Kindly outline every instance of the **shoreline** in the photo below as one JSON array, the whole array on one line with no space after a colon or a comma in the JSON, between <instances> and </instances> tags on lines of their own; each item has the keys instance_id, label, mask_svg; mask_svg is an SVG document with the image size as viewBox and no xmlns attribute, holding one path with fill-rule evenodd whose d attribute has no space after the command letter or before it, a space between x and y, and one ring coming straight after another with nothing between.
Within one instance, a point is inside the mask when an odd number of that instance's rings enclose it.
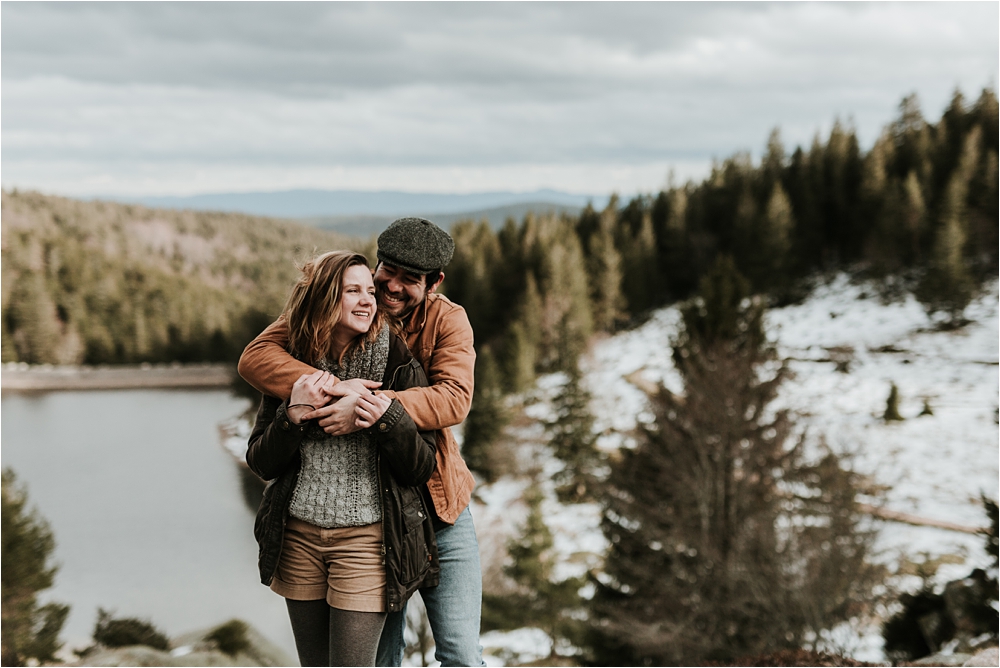
<instances>
[{"instance_id":1,"label":"shoreline","mask_svg":"<svg viewBox=\"0 0 1000 668\"><path fill-rule=\"evenodd\" d=\"M133 389L217 389L230 387L236 376L236 365L231 363L159 364L122 365L118 366L31 365L23 363L8 363L0 366L0 392L34 392Z\"/></svg>"}]
</instances>

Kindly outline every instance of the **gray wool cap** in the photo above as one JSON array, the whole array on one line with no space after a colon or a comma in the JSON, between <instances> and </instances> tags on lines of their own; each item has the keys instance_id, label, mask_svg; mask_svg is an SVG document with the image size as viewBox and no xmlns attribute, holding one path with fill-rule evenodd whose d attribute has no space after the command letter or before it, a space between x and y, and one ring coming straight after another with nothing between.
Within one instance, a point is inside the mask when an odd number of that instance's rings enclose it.
<instances>
[{"instance_id":1,"label":"gray wool cap","mask_svg":"<svg viewBox=\"0 0 1000 668\"><path fill-rule=\"evenodd\" d=\"M422 218L408 217L395 220L378 238L378 260L413 273L425 275L433 271L444 268L452 258L455 246L454 241L448 233L430 221Z\"/></svg>"}]
</instances>

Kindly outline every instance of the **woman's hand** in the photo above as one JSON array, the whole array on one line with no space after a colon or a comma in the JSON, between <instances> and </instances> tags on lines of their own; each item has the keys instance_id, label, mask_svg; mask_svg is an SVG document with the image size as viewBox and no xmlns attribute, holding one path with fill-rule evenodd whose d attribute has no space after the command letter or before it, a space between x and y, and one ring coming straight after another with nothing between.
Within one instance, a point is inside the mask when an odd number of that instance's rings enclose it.
<instances>
[{"instance_id":1,"label":"woman's hand","mask_svg":"<svg viewBox=\"0 0 1000 668\"><path fill-rule=\"evenodd\" d=\"M355 424L360 428L367 428L373 426L382 416L391 404L392 400L389 396L382 394L363 394L358 397L356 409L355 410L356 416Z\"/></svg>"},{"instance_id":2,"label":"woman's hand","mask_svg":"<svg viewBox=\"0 0 1000 668\"><path fill-rule=\"evenodd\" d=\"M291 395L286 412L290 420L296 424L301 424L306 415L327 404L330 400L329 395L323 390L332 375L325 371L317 371L311 374L303 374L293 385Z\"/></svg>"}]
</instances>

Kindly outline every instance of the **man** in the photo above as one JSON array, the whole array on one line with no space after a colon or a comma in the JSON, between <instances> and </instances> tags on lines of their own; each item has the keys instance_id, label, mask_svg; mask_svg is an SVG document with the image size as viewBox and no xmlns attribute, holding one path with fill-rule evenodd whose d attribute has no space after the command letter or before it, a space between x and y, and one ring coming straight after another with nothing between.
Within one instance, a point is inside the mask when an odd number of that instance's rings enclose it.
<instances>
[{"instance_id":1,"label":"man","mask_svg":"<svg viewBox=\"0 0 1000 668\"><path fill-rule=\"evenodd\" d=\"M402 320L404 338L414 357L422 364L432 385L388 394L398 399L420 430L441 430L437 442L437 467L427 486L435 520L441 570L439 586L421 591L436 645L435 657L444 666L483 666L479 639L482 587L477 538L468 506L474 482L449 428L465 420L472 400L474 364L473 333L464 309L436 292L444 277L443 269L452 258L455 244L448 233L420 217L395 220L378 238L377 266L374 275L378 307ZM316 370L286 353L287 326L281 317L247 346L239 362L239 374L263 393L287 399L297 378ZM334 383L327 392L339 400L308 415L330 434L345 434L360 428L355 410L358 395L379 385L357 380ZM403 659L405 611L388 615L379 647L378 666L399 666Z\"/></svg>"}]
</instances>

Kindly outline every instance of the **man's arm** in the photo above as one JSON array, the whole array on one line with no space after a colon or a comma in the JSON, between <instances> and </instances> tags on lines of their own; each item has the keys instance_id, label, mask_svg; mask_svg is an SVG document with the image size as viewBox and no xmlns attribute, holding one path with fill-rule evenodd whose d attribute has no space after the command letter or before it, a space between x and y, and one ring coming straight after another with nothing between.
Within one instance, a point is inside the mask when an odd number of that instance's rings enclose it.
<instances>
[{"instance_id":1,"label":"man's arm","mask_svg":"<svg viewBox=\"0 0 1000 668\"><path fill-rule=\"evenodd\" d=\"M287 323L282 315L251 342L247 346L241 356L238 365L238 372L245 380L262 393L286 400L290 397L293 384L300 376L315 373L316 369L296 359L287 352L288 336Z\"/></svg>"},{"instance_id":2,"label":"man's arm","mask_svg":"<svg viewBox=\"0 0 1000 668\"><path fill-rule=\"evenodd\" d=\"M288 339L287 325L283 315L268 327L246 347L239 361L238 370L241 376L254 387L265 394L288 400L291 394L293 384L303 375L314 374L317 370L291 356L286 350ZM342 435L362 428L355 422L356 396L382 384L360 379L353 379L337 385L344 387L336 394L338 398L326 405L302 416L302 419L316 419L320 427L329 434ZM331 383L337 380L331 376Z\"/></svg>"},{"instance_id":3,"label":"man's arm","mask_svg":"<svg viewBox=\"0 0 1000 668\"><path fill-rule=\"evenodd\" d=\"M461 307L451 306L449 310L440 316L433 348L427 355L422 351L412 351L425 368L430 383L429 387L413 388L397 392L386 391L389 395L397 398L414 421L419 430L428 431L441 429L459 424L465 419L471 406L474 384L475 351L473 345L473 332L466 313Z\"/></svg>"}]
</instances>

